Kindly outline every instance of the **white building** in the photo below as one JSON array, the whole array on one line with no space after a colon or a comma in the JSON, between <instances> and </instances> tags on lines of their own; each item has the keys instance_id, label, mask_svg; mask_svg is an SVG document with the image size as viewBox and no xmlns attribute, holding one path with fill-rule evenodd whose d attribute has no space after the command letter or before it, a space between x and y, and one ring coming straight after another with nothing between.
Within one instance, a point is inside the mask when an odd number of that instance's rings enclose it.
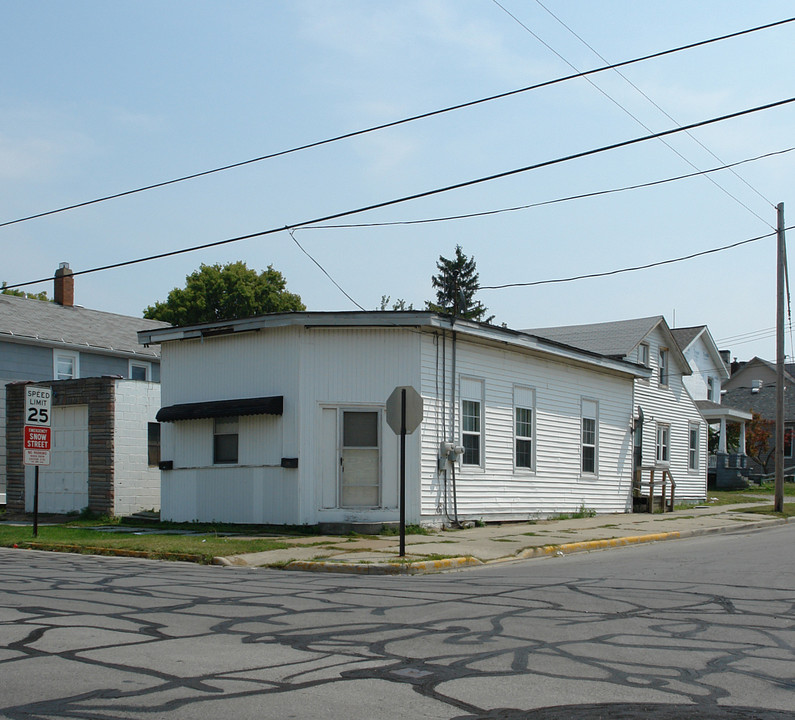
<instances>
[{"instance_id":1,"label":"white building","mask_svg":"<svg viewBox=\"0 0 795 720\"><path fill-rule=\"evenodd\" d=\"M722 488L745 487L747 483L748 463L745 453L746 425L752 418L751 413L723 403L723 386L731 379L727 368L728 356L723 358L706 326L673 329L672 333L693 371L692 375L684 378L686 386L707 423L717 430L717 448L709 456L709 487ZM731 422L739 427L737 448L729 452L727 427Z\"/></svg>"},{"instance_id":2,"label":"white building","mask_svg":"<svg viewBox=\"0 0 795 720\"><path fill-rule=\"evenodd\" d=\"M349 312L341 313L289 313L138 333L141 343L161 345L162 408L157 418L163 422L161 517L166 520L296 524L386 522L398 520L399 440L384 421L385 401L396 386L414 386L424 399L424 419L418 431L407 437L406 516L408 523L440 524L456 519L519 520L588 508L602 513L632 510L632 430L636 383L653 381L651 368L504 328L458 320L428 312Z\"/></svg>"},{"instance_id":3,"label":"white building","mask_svg":"<svg viewBox=\"0 0 795 720\"><path fill-rule=\"evenodd\" d=\"M675 481L675 499L696 501L705 499L707 490L707 424L686 386L693 373L663 316L584 325L532 329L527 332L619 359L635 363L650 370L652 376L635 379L634 398L637 431L634 438L635 450L635 466L641 470L643 488L647 487L653 473L658 484L664 470Z\"/></svg>"}]
</instances>

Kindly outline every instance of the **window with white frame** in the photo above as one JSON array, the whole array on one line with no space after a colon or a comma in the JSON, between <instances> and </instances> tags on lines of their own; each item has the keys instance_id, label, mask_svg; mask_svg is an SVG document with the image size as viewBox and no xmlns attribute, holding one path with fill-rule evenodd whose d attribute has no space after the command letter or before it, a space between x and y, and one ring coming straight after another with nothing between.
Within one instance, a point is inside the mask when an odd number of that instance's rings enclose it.
<instances>
[{"instance_id":1,"label":"window with white frame","mask_svg":"<svg viewBox=\"0 0 795 720\"><path fill-rule=\"evenodd\" d=\"M596 474L598 465L598 456L597 452L598 440L598 405L596 401L582 399L581 438L581 468L583 473L588 474Z\"/></svg>"},{"instance_id":2,"label":"window with white frame","mask_svg":"<svg viewBox=\"0 0 795 720\"><path fill-rule=\"evenodd\" d=\"M461 461L463 465L478 466L483 466L483 382L480 380L461 377L460 382L461 406L461 441L464 451Z\"/></svg>"},{"instance_id":3,"label":"window with white frame","mask_svg":"<svg viewBox=\"0 0 795 720\"><path fill-rule=\"evenodd\" d=\"M135 380L140 380L147 381L151 379L151 363L136 361L131 360L129 363L129 378Z\"/></svg>"},{"instance_id":4,"label":"window with white frame","mask_svg":"<svg viewBox=\"0 0 795 720\"><path fill-rule=\"evenodd\" d=\"M665 348L660 348L659 353L659 385L668 385L669 381L669 351Z\"/></svg>"},{"instance_id":5,"label":"window with white frame","mask_svg":"<svg viewBox=\"0 0 795 720\"><path fill-rule=\"evenodd\" d=\"M711 376L707 376L707 400L717 402L715 398L715 379Z\"/></svg>"},{"instance_id":6,"label":"window with white frame","mask_svg":"<svg viewBox=\"0 0 795 720\"><path fill-rule=\"evenodd\" d=\"M53 377L57 380L62 380L77 379L79 376L79 354L71 351L57 350L53 350Z\"/></svg>"},{"instance_id":7,"label":"window with white frame","mask_svg":"<svg viewBox=\"0 0 795 720\"><path fill-rule=\"evenodd\" d=\"M650 361L650 352L648 343L641 343L638 347L638 364L639 364L645 367L649 367Z\"/></svg>"},{"instance_id":8,"label":"window with white frame","mask_svg":"<svg viewBox=\"0 0 795 720\"><path fill-rule=\"evenodd\" d=\"M670 426L666 424L658 424L657 429L656 459L658 463L667 464L670 460Z\"/></svg>"},{"instance_id":9,"label":"window with white frame","mask_svg":"<svg viewBox=\"0 0 795 720\"><path fill-rule=\"evenodd\" d=\"M213 456L213 464L234 464L238 462L238 417L223 417L214 419Z\"/></svg>"},{"instance_id":10,"label":"window with white frame","mask_svg":"<svg viewBox=\"0 0 795 720\"><path fill-rule=\"evenodd\" d=\"M688 469L692 471L697 471L699 468L699 444L700 428L698 424L690 424L689 429L688 465Z\"/></svg>"},{"instance_id":11,"label":"window with white frame","mask_svg":"<svg viewBox=\"0 0 795 720\"><path fill-rule=\"evenodd\" d=\"M514 386L514 433L515 465L517 468L534 469L534 445L533 441L534 435L534 391L530 388Z\"/></svg>"}]
</instances>

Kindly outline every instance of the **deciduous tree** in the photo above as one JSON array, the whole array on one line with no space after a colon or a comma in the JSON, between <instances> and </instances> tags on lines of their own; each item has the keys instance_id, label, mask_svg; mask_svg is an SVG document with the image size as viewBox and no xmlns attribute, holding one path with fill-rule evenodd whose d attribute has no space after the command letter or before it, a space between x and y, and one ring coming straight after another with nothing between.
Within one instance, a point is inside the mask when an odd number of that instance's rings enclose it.
<instances>
[{"instance_id":1,"label":"deciduous tree","mask_svg":"<svg viewBox=\"0 0 795 720\"><path fill-rule=\"evenodd\" d=\"M49 300L46 291L42 291L38 293L33 293L27 292L14 288L11 289L7 288L7 282L3 281L0 287L0 294L10 295L19 297L23 297L45 301Z\"/></svg>"},{"instance_id":2,"label":"deciduous tree","mask_svg":"<svg viewBox=\"0 0 795 720\"><path fill-rule=\"evenodd\" d=\"M765 420L757 411L752 411L752 418L746 427L746 454L759 464L764 474L769 472L769 465L774 456L775 445L774 440L774 433L775 423L771 420Z\"/></svg>"},{"instance_id":3,"label":"deciduous tree","mask_svg":"<svg viewBox=\"0 0 795 720\"><path fill-rule=\"evenodd\" d=\"M176 325L183 325L241 318L274 312L301 311L306 309L299 296L286 290L286 281L282 274L271 266L261 273L247 267L243 261L227 264L201 265L200 269L187 276L185 288L174 288L169 294L165 302L157 302L144 310L144 318L160 320Z\"/></svg>"}]
</instances>

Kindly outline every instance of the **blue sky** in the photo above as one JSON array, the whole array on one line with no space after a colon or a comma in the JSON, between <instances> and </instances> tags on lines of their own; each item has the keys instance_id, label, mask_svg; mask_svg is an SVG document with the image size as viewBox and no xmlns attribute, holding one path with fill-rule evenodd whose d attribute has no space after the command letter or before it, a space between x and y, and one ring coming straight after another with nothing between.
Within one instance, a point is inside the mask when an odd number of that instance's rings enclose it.
<instances>
[{"instance_id":1,"label":"blue sky","mask_svg":"<svg viewBox=\"0 0 795 720\"><path fill-rule=\"evenodd\" d=\"M789 17L791 2L565 0L466 0L406 1L314 0L284 2L6 1L0 7L4 36L0 49L0 222L267 154L366 127L570 74L570 62L582 71L604 63L544 7L611 62L620 61ZM51 275L63 260L75 271L274 228L521 167L648 134L620 105L657 133L675 124L619 75L606 72L591 78L609 97L582 79L129 197L0 228L0 279L12 284ZM726 171L685 181L467 220L361 228L297 230L294 237L359 305L375 310L383 294L421 306L433 296L430 280L439 255L452 256L456 243L476 258L482 286L569 277L654 262L734 243L773 231L779 201L795 225L794 151L739 167L742 180ZM498 322L516 328L604 321L663 314L673 327L707 324L716 340L742 360L758 355L775 360L775 241L771 238L695 260L606 278L524 288L482 290L479 296ZM489 211L667 178L712 167L795 147L795 104L692 131L700 143L680 133L664 143L653 141L357 216L351 222L394 222ZM795 96L795 23L625 68L622 74L682 125ZM133 316L165 295L201 264L242 260L259 271L272 263L312 311L357 309L285 233L76 278L76 303Z\"/></svg>"}]
</instances>

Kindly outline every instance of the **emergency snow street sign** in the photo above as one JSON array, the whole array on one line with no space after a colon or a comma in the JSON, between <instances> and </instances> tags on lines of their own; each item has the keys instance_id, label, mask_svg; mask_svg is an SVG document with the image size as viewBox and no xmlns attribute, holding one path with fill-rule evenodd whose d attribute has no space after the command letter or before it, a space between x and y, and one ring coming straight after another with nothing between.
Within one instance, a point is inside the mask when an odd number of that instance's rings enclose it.
<instances>
[{"instance_id":1,"label":"emergency snow street sign","mask_svg":"<svg viewBox=\"0 0 795 720\"><path fill-rule=\"evenodd\" d=\"M25 397L25 419L23 448L24 452L23 461L25 465L37 466L50 464L51 436L51 400L52 392L51 388L27 386Z\"/></svg>"}]
</instances>

